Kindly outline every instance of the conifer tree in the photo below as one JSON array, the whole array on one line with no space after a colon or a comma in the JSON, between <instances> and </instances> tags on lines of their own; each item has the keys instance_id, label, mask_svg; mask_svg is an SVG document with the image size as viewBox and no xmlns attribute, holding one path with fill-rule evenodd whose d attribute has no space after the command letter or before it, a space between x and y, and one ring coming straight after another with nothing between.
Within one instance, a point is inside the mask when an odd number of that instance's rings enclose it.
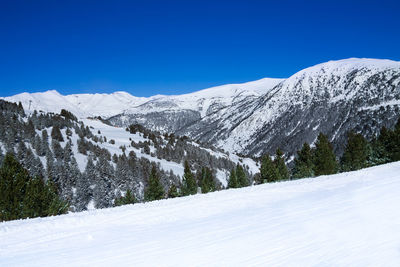
<instances>
[{"instance_id":1,"label":"conifer tree","mask_svg":"<svg viewBox=\"0 0 400 267\"><path fill-rule=\"evenodd\" d=\"M167 198L174 198L179 197L179 193L177 188L173 183L169 188L167 195Z\"/></svg>"},{"instance_id":2,"label":"conifer tree","mask_svg":"<svg viewBox=\"0 0 400 267\"><path fill-rule=\"evenodd\" d=\"M96 185L93 192L95 205L96 208L102 208L111 207L112 203L115 198L114 193L114 183L113 185L114 177L114 169L113 167L106 158L105 155L101 155L96 165Z\"/></svg>"},{"instance_id":3,"label":"conifer tree","mask_svg":"<svg viewBox=\"0 0 400 267\"><path fill-rule=\"evenodd\" d=\"M343 154L341 160L341 167L342 171L351 171L356 170L367 167L367 161L370 153L370 149L369 149L367 140L360 134L353 131L348 132L348 140Z\"/></svg>"},{"instance_id":4,"label":"conifer tree","mask_svg":"<svg viewBox=\"0 0 400 267\"><path fill-rule=\"evenodd\" d=\"M0 167L2 165L4 157L3 152L1 146L0 147Z\"/></svg>"},{"instance_id":5,"label":"conifer tree","mask_svg":"<svg viewBox=\"0 0 400 267\"><path fill-rule=\"evenodd\" d=\"M293 177L295 178L299 178L310 177L314 176L314 170L313 172L314 167L313 162L313 152L310 147L308 143L304 143L302 147L302 149L297 152L297 157L294 162L295 164L293 172Z\"/></svg>"},{"instance_id":6,"label":"conifer tree","mask_svg":"<svg viewBox=\"0 0 400 267\"><path fill-rule=\"evenodd\" d=\"M163 199L165 193L155 166L156 165L153 165L151 171L148 183L148 186L145 192L145 193L144 197L146 201L151 201Z\"/></svg>"},{"instance_id":7,"label":"conifer tree","mask_svg":"<svg viewBox=\"0 0 400 267\"><path fill-rule=\"evenodd\" d=\"M267 153L262 159L260 171L260 175L261 183L272 182L278 181L279 177L279 174L277 169L274 163L271 158Z\"/></svg>"},{"instance_id":8,"label":"conifer tree","mask_svg":"<svg viewBox=\"0 0 400 267\"><path fill-rule=\"evenodd\" d=\"M64 140L64 139L60 130L59 126L55 125L54 125L51 132L51 136L53 140L58 140L56 141L63 142Z\"/></svg>"},{"instance_id":9,"label":"conifer tree","mask_svg":"<svg viewBox=\"0 0 400 267\"><path fill-rule=\"evenodd\" d=\"M327 175L337 173L338 169L338 164L336 160L336 157L333 151L333 146L329 141L326 135L320 133L317 139L314 155L314 171L316 176L323 175Z\"/></svg>"},{"instance_id":10,"label":"conifer tree","mask_svg":"<svg viewBox=\"0 0 400 267\"><path fill-rule=\"evenodd\" d=\"M182 181L182 195L185 196L192 195L197 193L197 184L193 174L190 168L188 161L186 160L184 163L184 173Z\"/></svg>"},{"instance_id":11,"label":"conifer tree","mask_svg":"<svg viewBox=\"0 0 400 267\"><path fill-rule=\"evenodd\" d=\"M51 183L44 183L40 177L33 178L29 175L27 170L16 160L12 154L8 153L5 157L1 168L0 169L0 221L13 220L23 218L54 215L66 213L68 209L68 204L60 199L57 195Z\"/></svg>"},{"instance_id":12,"label":"conifer tree","mask_svg":"<svg viewBox=\"0 0 400 267\"><path fill-rule=\"evenodd\" d=\"M400 161L400 116L394 128L393 132L391 152L391 160L394 161Z\"/></svg>"},{"instance_id":13,"label":"conifer tree","mask_svg":"<svg viewBox=\"0 0 400 267\"><path fill-rule=\"evenodd\" d=\"M121 197L116 199L114 203L114 206L118 206L130 204L134 204L136 201L136 200L130 189L128 189L125 195L126 196Z\"/></svg>"},{"instance_id":14,"label":"conifer tree","mask_svg":"<svg viewBox=\"0 0 400 267\"><path fill-rule=\"evenodd\" d=\"M238 184L235 168L233 168L230 173L230 175L228 183L228 188L237 188L239 187Z\"/></svg>"},{"instance_id":15,"label":"conifer tree","mask_svg":"<svg viewBox=\"0 0 400 267\"><path fill-rule=\"evenodd\" d=\"M243 168L240 164L237 164L236 169L236 177L237 179L238 187L244 187L249 186L249 182L246 174Z\"/></svg>"},{"instance_id":16,"label":"conifer tree","mask_svg":"<svg viewBox=\"0 0 400 267\"><path fill-rule=\"evenodd\" d=\"M278 148L276 151L275 159L274 160L274 164L276 168L278 175L278 180L286 180L290 177L288 169L285 163L284 155L282 151Z\"/></svg>"},{"instance_id":17,"label":"conifer tree","mask_svg":"<svg viewBox=\"0 0 400 267\"><path fill-rule=\"evenodd\" d=\"M95 182L96 178L96 173L95 166L93 162L92 156L88 156L88 161L86 165L84 173L79 177L81 178L77 180L76 187L75 207L77 211L82 211L87 209L87 206L90 201L93 197L93 191L91 187L91 185Z\"/></svg>"},{"instance_id":18,"label":"conifer tree","mask_svg":"<svg viewBox=\"0 0 400 267\"><path fill-rule=\"evenodd\" d=\"M212 192L216 190L216 187L212 173L210 169L206 167L203 167L201 171L201 177L200 181L201 185L201 192L204 193Z\"/></svg>"}]
</instances>

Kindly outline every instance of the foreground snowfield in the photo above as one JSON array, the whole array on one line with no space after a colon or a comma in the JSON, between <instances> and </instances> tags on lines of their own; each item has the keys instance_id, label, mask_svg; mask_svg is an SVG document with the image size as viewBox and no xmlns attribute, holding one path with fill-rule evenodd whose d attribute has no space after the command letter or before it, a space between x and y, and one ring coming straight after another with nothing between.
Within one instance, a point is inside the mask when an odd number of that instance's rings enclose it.
<instances>
[{"instance_id":1,"label":"foreground snowfield","mask_svg":"<svg viewBox=\"0 0 400 267\"><path fill-rule=\"evenodd\" d=\"M95 266L252 266L400 266L400 161L355 172L245 188L189 197L67 215L49 218L24 220L0 223L0 266L58 266L62 265L77 266L84 265Z\"/></svg>"}]
</instances>

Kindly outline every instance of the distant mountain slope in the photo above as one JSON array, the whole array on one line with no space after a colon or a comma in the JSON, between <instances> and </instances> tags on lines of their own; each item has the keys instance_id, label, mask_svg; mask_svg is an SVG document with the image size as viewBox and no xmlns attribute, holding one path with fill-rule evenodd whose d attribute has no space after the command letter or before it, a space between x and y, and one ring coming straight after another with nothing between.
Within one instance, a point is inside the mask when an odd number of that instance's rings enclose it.
<instances>
[{"instance_id":1,"label":"distant mountain slope","mask_svg":"<svg viewBox=\"0 0 400 267\"><path fill-rule=\"evenodd\" d=\"M76 266L86 265L99 266L122 266L128 264L134 266L291 266L397 266L400 261L399 247L400 233L398 226L400 215L396 204L400 202L400 161L354 172L250 187L180 198L52 217L23 220L0 223L0 266L57 266L61 265Z\"/></svg>"},{"instance_id":2,"label":"distant mountain slope","mask_svg":"<svg viewBox=\"0 0 400 267\"><path fill-rule=\"evenodd\" d=\"M240 84L231 84L214 87L206 89L193 93L173 96L157 95L149 97L136 97L126 92L117 92L110 94L82 94L62 95L56 91L52 90L40 93L23 93L8 97L0 97L2 99L12 102L21 102L25 109L30 111L37 110L59 113L61 109L66 109L75 114L82 119L91 116L101 116L106 118L123 113L130 114L138 113L143 114L154 112L178 110L189 110L199 112L205 117L207 111L211 112L212 108L229 105L241 98L252 96L256 97L265 93L274 86L279 83L283 79L272 79L266 78L261 80Z\"/></svg>"},{"instance_id":3,"label":"distant mountain slope","mask_svg":"<svg viewBox=\"0 0 400 267\"><path fill-rule=\"evenodd\" d=\"M125 92L117 92L110 94L84 94L62 95L53 89L42 93L23 93L9 97L2 97L1 99L12 102L21 102L25 110L33 111L33 110L59 113L61 109L66 109L73 113L80 118L85 118L91 116L98 116L109 117L121 113L126 109L139 105L147 101L152 98L135 97Z\"/></svg>"},{"instance_id":4,"label":"distant mountain slope","mask_svg":"<svg viewBox=\"0 0 400 267\"><path fill-rule=\"evenodd\" d=\"M123 114L112 117L109 121L117 125L124 125L133 122L143 124L152 129L165 130L188 136L196 140L210 143L228 151L258 156L267 153L273 153L280 146L290 157L305 142L313 143L320 131L328 135L335 145L338 155L342 152L347 132L352 128L370 138L376 134L382 126L392 126L399 116L400 94L400 62L387 60L350 58L343 60L326 62L300 71L289 78L269 87L266 84L262 95L248 95L244 97L237 97L232 101L223 105L211 105L205 114L186 107L175 105L180 102L172 98L165 103L165 99L148 102L137 108L128 110Z\"/></svg>"},{"instance_id":5,"label":"distant mountain slope","mask_svg":"<svg viewBox=\"0 0 400 267\"><path fill-rule=\"evenodd\" d=\"M300 71L287 79L263 79L252 82L219 86L184 95L170 96L156 96L148 98L137 98L125 93L119 92L109 95L76 95L64 97L53 91L40 94L23 94L7 98L10 101L22 101L24 107L30 105L38 109L59 111L62 106L79 116L98 115L106 117L111 124L124 127L134 123L139 123L152 130L186 135L195 140L213 145L231 152L257 156L267 153L272 153L280 146L289 156L293 155L303 142L313 143L319 132L325 132L334 143L338 154L342 152L348 130L355 129L370 138L376 134L382 126L392 127L399 115L400 97L400 62L388 60L351 58L343 60L326 62Z\"/></svg>"},{"instance_id":6,"label":"distant mountain slope","mask_svg":"<svg viewBox=\"0 0 400 267\"><path fill-rule=\"evenodd\" d=\"M347 131L354 128L369 137L376 133L382 125L391 126L396 122L399 115L400 95L400 62L385 60L359 59L349 59L347 60L333 61L302 70L279 84L272 90L258 99L250 105L244 101L226 110L222 110L203 120L202 123L212 125L199 127L210 129L214 132L196 132L190 127L184 130L188 133L195 133L199 135L191 137L207 140L211 137L218 146L230 151L259 155L266 152L272 153L278 146L290 153L294 152L306 141L310 143L314 142L319 132L323 132L329 135L330 139L335 143L339 153L344 144Z\"/></svg>"}]
</instances>

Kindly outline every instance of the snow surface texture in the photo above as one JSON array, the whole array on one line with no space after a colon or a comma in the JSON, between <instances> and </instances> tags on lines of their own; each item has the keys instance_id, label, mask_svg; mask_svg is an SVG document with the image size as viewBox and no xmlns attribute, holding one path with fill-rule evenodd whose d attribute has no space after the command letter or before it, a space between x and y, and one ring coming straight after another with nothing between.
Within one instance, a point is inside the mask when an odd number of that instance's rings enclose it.
<instances>
[{"instance_id":1,"label":"snow surface texture","mask_svg":"<svg viewBox=\"0 0 400 267\"><path fill-rule=\"evenodd\" d=\"M0 266L196 266L400 266L400 215L397 205L400 201L400 161L354 172L244 188L187 197L65 215L47 218L41 218L0 223Z\"/></svg>"}]
</instances>

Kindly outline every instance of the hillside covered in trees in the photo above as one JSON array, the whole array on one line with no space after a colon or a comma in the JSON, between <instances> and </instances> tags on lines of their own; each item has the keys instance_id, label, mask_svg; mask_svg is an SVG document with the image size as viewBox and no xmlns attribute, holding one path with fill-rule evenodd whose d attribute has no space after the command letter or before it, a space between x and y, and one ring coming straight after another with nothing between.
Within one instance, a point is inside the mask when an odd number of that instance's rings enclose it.
<instances>
[{"instance_id":1,"label":"hillside covered in trees","mask_svg":"<svg viewBox=\"0 0 400 267\"><path fill-rule=\"evenodd\" d=\"M54 193L54 199L63 207L55 211L48 208L46 212L27 213L16 217L4 216L7 199L2 201L2 219L32 217L63 213L67 211L79 211L96 208L102 208L209 192L229 188L237 188L257 184L324 175L359 169L389 162L400 160L400 119L393 129L382 128L379 135L370 140L365 139L362 135L353 131L348 132L348 138L343 155L335 155L333 146L326 135L320 133L314 145L304 143L294 159L285 157L285 152L278 148L275 155L265 155L257 160L226 153L206 144L199 144L184 136L178 136L151 131L138 124L131 125L125 129L112 126L99 117L80 120L67 110L62 110L59 114L39 112L26 113L21 105L0 100L0 165L7 154L2 169L9 171L11 158L20 165L18 173L26 173L22 188L27 188L35 180L45 195ZM10 190L3 185L2 192L8 194ZM4 182L7 176L4 170L1 175ZM24 203L24 197L20 197L20 202Z\"/></svg>"}]
</instances>

